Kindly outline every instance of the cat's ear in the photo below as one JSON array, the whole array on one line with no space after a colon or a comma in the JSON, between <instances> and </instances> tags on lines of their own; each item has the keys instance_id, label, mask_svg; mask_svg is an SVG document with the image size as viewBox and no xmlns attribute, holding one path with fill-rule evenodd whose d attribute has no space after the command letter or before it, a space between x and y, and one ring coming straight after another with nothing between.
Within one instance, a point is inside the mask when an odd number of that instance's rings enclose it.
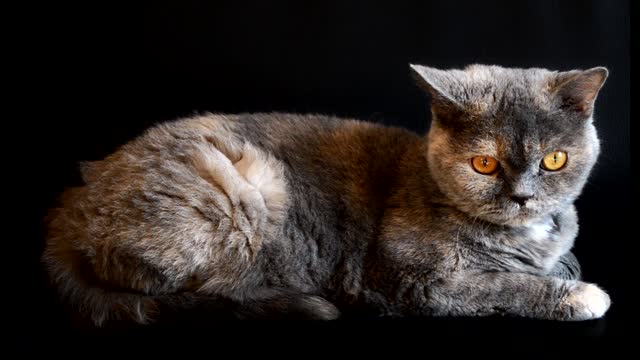
<instances>
[{"instance_id":1,"label":"cat's ear","mask_svg":"<svg viewBox=\"0 0 640 360\"><path fill-rule=\"evenodd\" d=\"M426 91L427 91L431 98L431 105L434 112L439 115L442 115L462 112L464 108L452 95L450 90L452 86L458 82L451 72L419 65L410 64L412 74L419 86Z\"/></svg>"},{"instance_id":2,"label":"cat's ear","mask_svg":"<svg viewBox=\"0 0 640 360\"><path fill-rule=\"evenodd\" d=\"M604 84L608 76L608 70L604 67L597 67L583 71L575 70L558 73L551 80L550 85L553 95L558 103L560 108L575 112L583 117L589 117L592 115L596 98L600 90Z\"/></svg>"}]
</instances>

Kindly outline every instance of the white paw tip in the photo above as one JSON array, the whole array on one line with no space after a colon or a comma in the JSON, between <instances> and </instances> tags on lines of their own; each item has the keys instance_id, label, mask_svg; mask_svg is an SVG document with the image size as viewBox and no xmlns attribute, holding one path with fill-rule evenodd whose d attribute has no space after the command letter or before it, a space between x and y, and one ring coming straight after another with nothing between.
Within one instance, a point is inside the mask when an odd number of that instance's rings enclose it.
<instances>
[{"instance_id":1,"label":"white paw tip","mask_svg":"<svg viewBox=\"0 0 640 360\"><path fill-rule=\"evenodd\" d=\"M574 306L580 304L586 313L582 315L590 319L599 318L603 316L609 308L611 303L609 295L597 286L593 284L588 284L577 291L568 298L567 301Z\"/></svg>"}]
</instances>

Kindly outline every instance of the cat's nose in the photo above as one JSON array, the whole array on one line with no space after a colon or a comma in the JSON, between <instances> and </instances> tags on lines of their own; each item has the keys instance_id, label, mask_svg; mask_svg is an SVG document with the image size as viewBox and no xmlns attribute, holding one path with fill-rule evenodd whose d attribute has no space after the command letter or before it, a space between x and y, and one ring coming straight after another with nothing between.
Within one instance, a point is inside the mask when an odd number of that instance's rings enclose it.
<instances>
[{"instance_id":1,"label":"cat's nose","mask_svg":"<svg viewBox=\"0 0 640 360\"><path fill-rule=\"evenodd\" d=\"M517 203L521 206L524 206L527 201L533 197L533 194L513 194L511 197L512 200Z\"/></svg>"}]
</instances>

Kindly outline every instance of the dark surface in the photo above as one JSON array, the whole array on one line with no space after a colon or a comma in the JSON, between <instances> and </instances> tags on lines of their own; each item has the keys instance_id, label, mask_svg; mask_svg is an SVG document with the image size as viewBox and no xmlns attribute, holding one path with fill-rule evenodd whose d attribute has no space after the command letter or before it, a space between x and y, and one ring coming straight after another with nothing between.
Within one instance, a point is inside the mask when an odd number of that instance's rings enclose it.
<instances>
[{"instance_id":1,"label":"dark surface","mask_svg":"<svg viewBox=\"0 0 640 360\"><path fill-rule=\"evenodd\" d=\"M18 125L24 126L18 139L28 139L18 147L18 160L25 168L18 181L29 188L20 199L20 218L25 222L20 237L27 259L20 258L21 305L29 306L22 314L20 333L27 340L43 334L64 335L70 327L40 271L38 259L42 247L40 221L63 187L78 183L77 161L100 159L154 123L201 111L226 112L280 111L305 113L316 112L383 122L422 132L427 131L429 115L426 96L415 86L409 72L409 62L445 68L484 63L521 67L537 66L560 70L606 66L611 72L596 104L596 124L603 142L601 159L577 205L582 227L574 249L586 280L598 283L610 293L614 304L605 319L579 323L562 323L512 319L436 319L395 321L347 322L316 326L314 330L335 334L363 334L371 339L385 338L414 339L424 334L505 336L593 337L626 335L630 278L626 271L630 223L625 217L631 210L629 135L629 1L335 1L292 1L193 1L153 2L146 5L108 2L47 3L22 2L16 21L17 67ZM233 335L270 333L270 326L251 324L200 327L198 332ZM136 334L186 334L194 327L135 329ZM293 324L288 328L310 331L313 325Z\"/></svg>"}]
</instances>

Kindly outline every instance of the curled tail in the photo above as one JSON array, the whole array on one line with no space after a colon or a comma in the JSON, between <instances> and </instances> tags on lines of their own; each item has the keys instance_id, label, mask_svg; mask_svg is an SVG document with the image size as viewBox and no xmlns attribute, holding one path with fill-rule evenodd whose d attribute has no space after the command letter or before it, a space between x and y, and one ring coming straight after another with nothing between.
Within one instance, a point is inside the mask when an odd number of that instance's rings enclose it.
<instances>
[{"instance_id":1,"label":"curled tail","mask_svg":"<svg viewBox=\"0 0 640 360\"><path fill-rule=\"evenodd\" d=\"M89 263L77 251L61 248L61 244L51 244L46 248L42 258L49 277L64 303L71 306L83 318L90 318L96 326L102 326L107 320L127 320L131 319L140 324L145 324L151 321L158 308L158 298L140 293L120 290L106 284L98 279Z\"/></svg>"}]
</instances>

